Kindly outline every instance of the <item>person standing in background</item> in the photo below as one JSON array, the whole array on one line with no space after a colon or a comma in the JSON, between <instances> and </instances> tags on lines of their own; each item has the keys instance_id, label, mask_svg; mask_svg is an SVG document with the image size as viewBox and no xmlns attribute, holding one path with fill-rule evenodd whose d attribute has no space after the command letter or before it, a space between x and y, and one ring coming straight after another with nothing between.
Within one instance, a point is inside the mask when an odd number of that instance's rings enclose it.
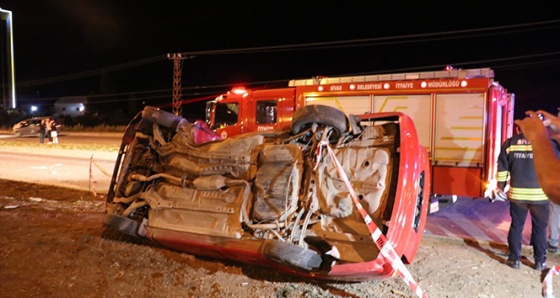
<instances>
[{"instance_id":1,"label":"person standing in background","mask_svg":"<svg viewBox=\"0 0 560 298\"><path fill-rule=\"evenodd\" d=\"M554 115L542 110L534 111L529 110L525 113L527 117L521 120L515 121L528 140L531 142L534 153L534 161L537 177L541 186L551 203L550 207L548 249L549 253L557 253L560 234L560 180L558 174L560 170L560 158L558 154L560 138L560 119ZM550 138L555 141L551 145Z\"/></svg>"},{"instance_id":2,"label":"person standing in background","mask_svg":"<svg viewBox=\"0 0 560 298\"><path fill-rule=\"evenodd\" d=\"M43 144L44 142L45 137L46 129L45 119L41 119L41 121L39 125L39 133L40 143Z\"/></svg>"},{"instance_id":3,"label":"person standing in background","mask_svg":"<svg viewBox=\"0 0 560 298\"><path fill-rule=\"evenodd\" d=\"M57 124L53 118L51 121L51 135L52 143L54 144L58 144L58 135Z\"/></svg>"},{"instance_id":4,"label":"person standing in background","mask_svg":"<svg viewBox=\"0 0 560 298\"><path fill-rule=\"evenodd\" d=\"M53 123L50 118L46 118L45 121L46 128L46 132L48 139L48 144L51 144L52 142L52 135L51 137L52 125Z\"/></svg>"},{"instance_id":5,"label":"person standing in background","mask_svg":"<svg viewBox=\"0 0 560 298\"><path fill-rule=\"evenodd\" d=\"M556 204L551 201L550 209L549 224L548 252L553 253L558 253L558 246L560 234L560 205Z\"/></svg>"},{"instance_id":6,"label":"person standing in background","mask_svg":"<svg viewBox=\"0 0 560 298\"><path fill-rule=\"evenodd\" d=\"M548 252L553 254L558 252L558 247L560 235L560 204L555 203L554 201L550 201L549 229L548 248ZM555 139L553 143L554 143L557 154L558 159L558 152L560 152L560 144Z\"/></svg>"}]
</instances>

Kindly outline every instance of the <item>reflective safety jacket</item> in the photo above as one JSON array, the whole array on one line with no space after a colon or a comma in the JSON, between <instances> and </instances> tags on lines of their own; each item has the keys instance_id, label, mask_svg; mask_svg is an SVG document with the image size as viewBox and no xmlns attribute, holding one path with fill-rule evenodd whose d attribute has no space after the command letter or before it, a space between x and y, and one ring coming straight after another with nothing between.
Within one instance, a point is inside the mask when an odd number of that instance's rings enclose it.
<instances>
[{"instance_id":1,"label":"reflective safety jacket","mask_svg":"<svg viewBox=\"0 0 560 298\"><path fill-rule=\"evenodd\" d=\"M498 159L498 170L497 177L498 187L503 190L506 185L509 176L510 184L509 199L529 203L547 203L548 199L539 185L534 167L532 146L529 141L524 138L523 134L519 134L506 140L502 146ZM557 151L556 153L558 157L558 151L557 146L554 146Z\"/></svg>"}]
</instances>

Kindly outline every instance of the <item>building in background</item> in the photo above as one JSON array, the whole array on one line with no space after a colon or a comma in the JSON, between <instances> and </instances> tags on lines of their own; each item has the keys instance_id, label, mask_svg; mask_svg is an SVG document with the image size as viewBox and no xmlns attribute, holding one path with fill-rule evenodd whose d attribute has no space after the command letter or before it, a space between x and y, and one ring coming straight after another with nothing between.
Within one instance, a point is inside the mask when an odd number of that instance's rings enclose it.
<instances>
[{"instance_id":1,"label":"building in background","mask_svg":"<svg viewBox=\"0 0 560 298\"><path fill-rule=\"evenodd\" d=\"M87 97L83 96L69 96L65 97L62 97L57 100L54 105L54 117L60 117L71 116L69 117L84 116L87 103Z\"/></svg>"}]
</instances>

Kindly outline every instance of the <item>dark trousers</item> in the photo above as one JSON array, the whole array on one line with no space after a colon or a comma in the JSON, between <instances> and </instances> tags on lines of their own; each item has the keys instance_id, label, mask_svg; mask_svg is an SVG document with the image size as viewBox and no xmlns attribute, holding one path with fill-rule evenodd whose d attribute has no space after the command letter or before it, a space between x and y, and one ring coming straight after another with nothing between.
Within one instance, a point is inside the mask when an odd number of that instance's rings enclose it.
<instances>
[{"instance_id":1,"label":"dark trousers","mask_svg":"<svg viewBox=\"0 0 560 298\"><path fill-rule=\"evenodd\" d=\"M547 227L549 215L549 205L548 201L545 203L540 202L536 204L534 203L523 203L510 200L510 208L511 224L508 234L509 258L513 260L519 260L521 256L522 238L522 234L528 212L531 214L531 236L530 243L533 248L535 262L546 262L547 238Z\"/></svg>"}]
</instances>

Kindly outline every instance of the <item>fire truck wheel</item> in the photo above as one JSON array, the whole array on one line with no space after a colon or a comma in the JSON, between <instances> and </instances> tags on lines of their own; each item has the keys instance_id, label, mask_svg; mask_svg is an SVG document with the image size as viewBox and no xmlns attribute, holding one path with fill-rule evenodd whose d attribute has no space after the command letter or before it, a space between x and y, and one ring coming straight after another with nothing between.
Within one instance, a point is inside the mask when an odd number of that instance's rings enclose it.
<instances>
[{"instance_id":1,"label":"fire truck wheel","mask_svg":"<svg viewBox=\"0 0 560 298\"><path fill-rule=\"evenodd\" d=\"M150 106L146 106L142 112L142 118L156 123L164 127L175 129L180 122L184 120L183 118L166 111Z\"/></svg>"},{"instance_id":2,"label":"fire truck wheel","mask_svg":"<svg viewBox=\"0 0 560 298\"><path fill-rule=\"evenodd\" d=\"M336 141L340 137L342 133L347 132L348 128L347 118L344 112L330 106L318 105L307 105L296 110L292 118L291 130L293 134L297 134L310 127L314 123L320 125L333 127L334 131L330 138L331 141Z\"/></svg>"}]
</instances>

